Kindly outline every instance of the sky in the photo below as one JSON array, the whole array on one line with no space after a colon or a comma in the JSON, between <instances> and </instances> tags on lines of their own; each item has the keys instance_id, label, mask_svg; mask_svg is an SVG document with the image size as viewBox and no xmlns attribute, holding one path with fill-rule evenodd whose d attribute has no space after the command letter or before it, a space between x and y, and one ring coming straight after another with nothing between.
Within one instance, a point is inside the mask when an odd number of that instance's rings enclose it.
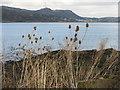
<instances>
[{"instance_id":1,"label":"sky","mask_svg":"<svg viewBox=\"0 0 120 90\"><path fill-rule=\"evenodd\" d=\"M118 15L118 4L119 0L3 0L0 2L0 6L3 5L13 7L25 9L32 10L36 10L47 7L48 8L50 8L54 10L58 9L67 10L71 10L80 16L87 17L117 17Z\"/></svg>"}]
</instances>

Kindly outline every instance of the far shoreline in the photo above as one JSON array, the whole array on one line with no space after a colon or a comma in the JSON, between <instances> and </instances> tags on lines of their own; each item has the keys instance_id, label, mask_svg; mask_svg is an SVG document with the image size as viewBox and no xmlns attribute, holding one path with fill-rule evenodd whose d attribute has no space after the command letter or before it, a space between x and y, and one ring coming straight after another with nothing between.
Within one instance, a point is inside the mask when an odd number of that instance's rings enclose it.
<instances>
[{"instance_id":1,"label":"far shoreline","mask_svg":"<svg viewBox=\"0 0 120 90\"><path fill-rule=\"evenodd\" d=\"M105 21L107 22L101 22L103 21L100 22L96 22L98 21L94 22L88 21L84 22L86 21L82 22L71 22L73 21L69 22L65 22L59 21L61 22L0 22L1 23L120 23L118 22L109 22Z\"/></svg>"}]
</instances>

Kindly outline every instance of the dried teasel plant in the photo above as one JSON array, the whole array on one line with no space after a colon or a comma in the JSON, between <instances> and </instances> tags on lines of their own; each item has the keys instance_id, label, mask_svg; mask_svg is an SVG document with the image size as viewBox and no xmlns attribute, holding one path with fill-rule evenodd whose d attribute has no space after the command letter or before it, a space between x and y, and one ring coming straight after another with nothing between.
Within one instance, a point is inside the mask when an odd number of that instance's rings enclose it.
<instances>
[{"instance_id":1,"label":"dried teasel plant","mask_svg":"<svg viewBox=\"0 0 120 90\"><path fill-rule=\"evenodd\" d=\"M73 41L73 38L70 38L70 41Z\"/></svg>"},{"instance_id":2,"label":"dried teasel plant","mask_svg":"<svg viewBox=\"0 0 120 90\"><path fill-rule=\"evenodd\" d=\"M67 43L65 45L66 48L71 50L64 51L66 52L64 54L60 53L62 54L56 58L55 59L55 55L54 57L49 56L51 55L49 51L51 51L52 50L47 50L48 46L47 48L48 45L43 45L45 44L39 45L39 44L43 43L41 39L42 39L42 36L40 36L33 34L34 33L28 35L28 36L30 39L31 35L35 36L39 36L37 37L39 38L35 37L30 40L29 40L29 44L28 43L26 44L31 46L32 46L33 49L29 49L31 48L28 46L27 49L25 47L24 55L30 59L25 61L25 65L23 66L23 73L22 71L21 80L23 82L20 82L21 86L23 85L24 86L32 87L33 84L33 87L45 88L46 87L52 87L52 86L57 88L58 87L65 87L61 85L65 84L67 88L68 87L77 87L77 78L76 80L78 73L77 75L75 70L75 72L73 71L74 69L73 65L74 61L72 56L73 56L72 50L78 51L80 45L82 42L82 41L78 39L79 32L78 31L80 30L79 26L76 26L76 30L73 31L76 33L71 33L72 36L70 37L67 36L63 39L66 39ZM64 68L60 65L62 58L63 60L67 60L65 62L66 66L65 67L66 70L61 69ZM37 57L36 59L36 56L40 56L37 54L43 54L45 52L49 52L42 55L45 56L41 58ZM68 31L71 31L71 25L69 25L68 27L70 30ZM50 40L54 40L54 37L50 38ZM31 68L32 66L32 69L28 69L30 65L30 67ZM49 35L52 32L48 32ZM76 66L77 66L76 64L75 69L77 70ZM78 56L76 60L77 62L78 58ZM62 72L58 70L63 70ZM49 75L50 77L52 79L49 79ZM65 54L65 59L64 58L63 54L64 56ZM34 60L34 63L31 62ZM35 55L35 59L34 56L31 55ZM33 29L36 30L36 28ZM28 66L26 67L24 67L24 66ZM32 75L29 74L33 73L32 74ZM64 78L61 78L62 76ZM63 74L58 74L61 73ZM87 27L89 27L88 25ZM24 75L25 73L25 77ZM38 40L39 39L41 40ZM59 55L59 52L58 53ZM68 77L69 76L71 77ZM60 80L61 79L61 82Z\"/></svg>"},{"instance_id":3,"label":"dried teasel plant","mask_svg":"<svg viewBox=\"0 0 120 90\"><path fill-rule=\"evenodd\" d=\"M38 48L38 51L40 51L40 48Z\"/></svg>"},{"instance_id":4,"label":"dried teasel plant","mask_svg":"<svg viewBox=\"0 0 120 90\"><path fill-rule=\"evenodd\" d=\"M35 41L36 44L38 41Z\"/></svg>"},{"instance_id":5,"label":"dried teasel plant","mask_svg":"<svg viewBox=\"0 0 120 90\"><path fill-rule=\"evenodd\" d=\"M82 39L82 43L85 38L88 30L89 25L90 24L86 23L86 30L84 35Z\"/></svg>"},{"instance_id":6,"label":"dried teasel plant","mask_svg":"<svg viewBox=\"0 0 120 90\"><path fill-rule=\"evenodd\" d=\"M78 39L76 36L74 39L74 41L75 43Z\"/></svg>"},{"instance_id":7,"label":"dried teasel plant","mask_svg":"<svg viewBox=\"0 0 120 90\"><path fill-rule=\"evenodd\" d=\"M18 54L20 53L16 53L16 56L20 55Z\"/></svg>"},{"instance_id":8,"label":"dried teasel plant","mask_svg":"<svg viewBox=\"0 0 120 90\"><path fill-rule=\"evenodd\" d=\"M30 33L29 35L28 33L28 37L31 37Z\"/></svg>"},{"instance_id":9,"label":"dried teasel plant","mask_svg":"<svg viewBox=\"0 0 120 90\"><path fill-rule=\"evenodd\" d=\"M38 38L36 36L35 40L38 41Z\"/></svg>"},{"instance_id":10,"label":"dried teasel plant","mask_svg":"<svg viewBox=\"0 0 120 90\"><path fill-rule=\"evenodd\" d=\"M23 38L26 36L22 35L22 39Z\"/></svg>"},{"instance_id":11,"label":"dried teasel plant","mask_svg":"<svg viewBox=\"0 0 120 90\"><path fill-rule=\"evenodd\" d=\"M29 37L29 40L31 40L31 37Z\"/></svg>"},{"instance_id":12,"label":"dried teasel plant","mask_svg":"<svg viewBox=\"0 0 120 90\"><path fill-rule=\"evenodd\" d=\"M90 27L89 26L88 22L86 25L86 28Z\"/></svg>"},{"instance_id":13,"label":"dried teasel plant","mask_svg":"<svg viewBox=\"0 0 120 90\"><path fill-rule=\"evenodd\" d=\"M77 37L78 34L77 33L73 36L76 37Z\"/></svg>"},{"instance_id":14,"label":"dried teasel plant","mask_svg":"<svg viewBox=\"0 0 120 90\"><path fill-rule=\"evenodd\" d=\"M40 41L42 39L41 35L40 37Z\"/></svg>"},{"instance_id":15,"label":"dried teasel plant","mask_svg":"<svg viewBox=\"0 0 120 90\"><path fill-rule=\"evenodd\" d=\"M32 35L35 36L35 34Z\"/></svg>"},{"instance_id":16,"label":"dried teasel plant","mask_svg":"<svg viewBox=\"0 0 120 90\"><path fill-rule=\"evenodd\" d=\"M21 46L21 43L19 43L18 46Z\"/></svg>"},{"instance_id":17,"label":"dried teasel plant","mask_svg":"<svg viewBox=\"0 0 120 90\"><path fill-rule=\"evenodd\" d=\"M79 26L76 26L76 30L74 31L78 32L80 30Z\"/></svg>"},{"instance_id":18,"label":"dried teasel plant","mask_svg":"<svg viewBox=\"0 0 120 90\"><path fill-rule=\"evenodd\" d=\"M75 47L75 50L79 49L77 48L79 47Z\"/></svg>"},{"instance_id":19,"label":"dried teasel plant","mask_svg":"<svg viewBox=\"0 0 120 90\"><path fill-rule=\"evenodd\" d=\"M70 25L67 27L70 29L73 27Z\"/></svg>"},{"instance_id":20,"label":"dried teasel plant","mask_svg":"<svg viewBox=\"0 0 120 90\"><path fill-rule=\"evenodd\" d=\"M36 28L38 27L34 26L34 30L36 30Z\"/></svg>"},{"instance_id":21,"label":"dried teasel plant","mask_svg":"<svg viewBox=\"0 0 120 90\"><path fill-rule=\"evenodd\" d=\"M66 41L68 39L67 35L66 37Z\"/></svg>"},{"instance_id":22,"label":"dried teasel plant","mask_svg":"<svg viewBox=\"0 0 120 90\"><path fill-rule=\"evenodd\" d=\"M33 41L31 41L31 44L33 44Z\"/></svg>"},{"instance_id":23,"label":"dried teasel plant","mask_svg":"<svg viewBox=\"0 0 120 90\"><path fill-rule=\"evenodd\" d=\"M48 31L49 34L52 32Z\"/></svg>"},{"instance_id":24,"label":"dried teasel plant","mask_svg":"<svg viewBox=\"0 0 120 90\"><path fill-rule=\"evenodd\" d=\"M52 40L54 40L54 37L52 37Z\"/></svg>"},{"instance_id":25,"label":"dried teasel plant","mask_svg":"<svg viewBox=\"0 0 120 90\"><path fill-rule=\"evenodd\" d=\"M82 43L80 39L79 42L80 45Z\"/></svg>"}]
</instances>

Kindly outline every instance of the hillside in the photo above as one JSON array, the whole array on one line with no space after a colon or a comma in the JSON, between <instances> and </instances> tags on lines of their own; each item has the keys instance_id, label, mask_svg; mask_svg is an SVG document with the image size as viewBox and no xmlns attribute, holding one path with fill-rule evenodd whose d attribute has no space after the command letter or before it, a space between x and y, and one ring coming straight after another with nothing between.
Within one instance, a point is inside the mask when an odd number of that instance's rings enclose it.
<instances>
[{"instance_id":1,"label":"hillside","mask_svg":"<svg viewBox=\"0 0 120 90\"><path fill-rule=\"evenodd\" d=\"M69 10L53 10L49 8L43 8L39 10L33 10L35 11L29 10L16 8L4 6L0 6L1 9L2 7L2 22L75 22L80 21L84 22L88 21L95 22L115 22L119 21L117 19L119 18L115 17L110 17L98 18L94 18L82 17L76 14L73 11Z\"/></svg>"},{"instance_id":2,"label":"hillside","mask_svg":"<svg viewBox=\"0 0 120 90\"><path fill-rule=\"evenodd\" d=\"M81 17L72 12L73 11L67 10L52 10L49 8L44 8L39 10L33 11L22 9L9 7L3 6L2 9L2 16L3 22L47 22L52 21L50 22L65 21L76 21L76 19L85 19Z\"/></svg>"}]
</instances>

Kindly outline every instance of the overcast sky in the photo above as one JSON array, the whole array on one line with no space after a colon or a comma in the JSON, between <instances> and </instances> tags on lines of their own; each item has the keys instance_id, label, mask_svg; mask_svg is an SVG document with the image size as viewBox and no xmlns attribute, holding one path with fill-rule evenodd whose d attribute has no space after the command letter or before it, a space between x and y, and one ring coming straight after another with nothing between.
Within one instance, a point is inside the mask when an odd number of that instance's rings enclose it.
<instances>
[{"instance_id":1,"label":"overcast sky","mask_svg":"<svg viewBox=\"0 0 120 90\"><path fill-rule=\"evenodd\" d=\"M84 17L117 17L118 15L118 4L119 0L2 0L0 5L4 5L14 7L25 9L34 10L36 10L47 7L52 9L54 10L56 9L71 10L77 14Z\"/></svg>"}]
</instances>

